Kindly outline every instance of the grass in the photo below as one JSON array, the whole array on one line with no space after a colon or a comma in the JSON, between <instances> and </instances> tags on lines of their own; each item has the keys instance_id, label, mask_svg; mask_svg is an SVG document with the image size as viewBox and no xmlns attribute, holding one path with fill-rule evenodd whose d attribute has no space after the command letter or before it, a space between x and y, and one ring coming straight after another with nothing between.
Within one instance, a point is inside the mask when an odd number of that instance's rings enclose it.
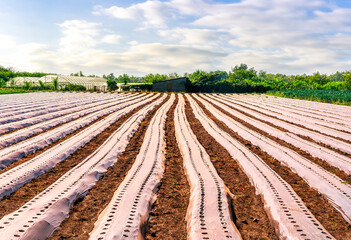
<instances>
[{"instance_id":1,"label":"grass","mask_svg":"<svg viewBox=\"0 0 351 240\"><path fill-rule=\"evenodd\" d=\"M351 90L305 90L295 89L291 89L289 90L278 90L268 91L267 94L270 95L289 98L294 98L314 101L330 103L345 105L347 105L351 106Z\"/></svg>"},{"instance_id":2,"label":"grass","mask_svg":"<svg viewBox=\"0 0 351 240\"><path fill-rule=\"evenodd\" d=\"M34 92L32 91L20 89L8 89L0 88L0 95L3 94L10 94L23 93Z\"/></svg>"}]
</instances>

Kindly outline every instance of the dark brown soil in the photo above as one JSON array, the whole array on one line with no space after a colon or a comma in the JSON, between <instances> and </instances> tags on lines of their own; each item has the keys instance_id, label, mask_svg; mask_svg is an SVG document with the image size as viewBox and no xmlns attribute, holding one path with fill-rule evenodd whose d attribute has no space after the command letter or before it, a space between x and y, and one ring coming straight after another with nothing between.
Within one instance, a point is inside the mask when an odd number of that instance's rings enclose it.
<instances>
[{"instance_id":1,"label":"dark brown soil","mask_svg":"<svg viewBox=\"0 0 351 240\"><path fill-rule=\"evenodd\" d=\"M242 124L246 127L251 129L267 137L283 146L284 146L293 150L300 155L324 168L325 169L330 172L336 175L345 181L351 183L351 176L338 168L331 165L325 161L319 158L315 157L293 145L286 142L278 138L274 137L270 135L266 132L260 129L255 127L239 118L236 117L230 113L224 110L218 106L212 103L212 104L222 112L234 119L236 121ZM268 122L262 121L244 112L237 109L226 104L225 105L242 113L250 117L267 124L269 123ZM280 130L282 130L282 128L277 127L271 124L269 124L271 126L276 128ZM283 129L286 131L288 130Z\"/></svg>"},{"instance_id":2,"label":"dark brown soil","mask_svg":"<svg viewBox=\"0 0 351 240\"><path fill-rule=\"evenodd\" d=\"M191 127L197 138L210 156L213 163L219 175L229 189L234 195L232 203L235 215L235 224L242 235L243 239L265 239L267 240L278 239L265 211L263 203L260 196L256 195L254 187L250 183L248 178L239 165L230 155L226 149L222 146L210 135L207 132L201 124L195 117L188 101L186 101L186 114Z\"/></svg>"},{"instance_id":3,"label":"dark brown soil","mask_svg":"<svg viewBox=\"0 0 351 240\"><path fill-rule=\"evenodd\" d=\"M183 160L176 141L174 125L174 112L178 99L168 113L166 125L166 150L165 171L162 179L161 184L153 210L151 214L151 218L146 231L146 239L187 239L187 231L185 218L190 196L190 188L183 167Z\"/></svg>"},{"instance_id":4,"label":"dark brown soil","mask_svg":"<svg viewBox=\"0 0 351 240\"><path fill-rule=\"evenodd\" d=\"M351 225L345 221L341 214L335 210L335 208L320 194L309 186L303 179L293 172L287 167L283 165L277 160L273 158L258 147L253 145L251 142L247 141L230 129L222 122L217 119L207 110L206 110L202 104L198 102L207 115L221 128L233 137L239 141L263 160L286 181L290 185L303 201L307 207L321 224L325 227L327 231L337 239L351 239Z\"/></svg>"},{"instance_id":5,"label":"dark brown soil","mask_svg":"<svg viewBox=\"0 0 351 240\"><path fill-rule=\"evenodd\" d=\"M52 184L62 176L68 171L78 164L95 151L99 146L131 116L147 104L144 105L125 115L120 119L94 138L87 144L83 147L79 149L73 154L64 161L63 161L58 164L52 169L32 181L33 182L28 183L14 193L9 196L4 197L0 202L0 219L4 216L16 210L33 198Z\"/></svg>"},{"instance_id":6,"label":"dark brown soil","mask_svg":"<svg viewBox=\"0 0 351 240\"><path fill-rule=\"evenodd\" d=\"M107 172L95 185L85 197L84 199L74 205L70 212L70 217L65 220L60 226L60 227L49 239L89 239L89 233L94 229L94 224L97 220L99 215L107 206L111 200L114 194L132 166L140 150L146 131L153 116L162 104L160 104L147 115L130 141L125 151L118 159L117 163L110 167ZM163 103L169 99L167 98Z\"/></svg>"}]
</instances>

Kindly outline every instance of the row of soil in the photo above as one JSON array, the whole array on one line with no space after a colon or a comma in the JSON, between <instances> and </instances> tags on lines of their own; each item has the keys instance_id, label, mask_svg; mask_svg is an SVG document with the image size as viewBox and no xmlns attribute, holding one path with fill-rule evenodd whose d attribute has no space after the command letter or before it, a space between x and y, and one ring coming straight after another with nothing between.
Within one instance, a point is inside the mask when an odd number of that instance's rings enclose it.
<instances>
[{"instance_id":1,"label":"row of soil","mask_svg":"<svg viewBox=\"0 0 351 240\"><path fill-rule=\"evenodd\" d=\"M31 138L36 136L45 132L56 128L62 125L78 119L79 118L75 119L74 119L58 125L52 128L46 129L45 131L32 135ZM13 133L20 130L24 129L26 127L20 127L22 128L15 129L4 133L0 133L0 137L1 136ZM72 113L66 113L68 114L64 114L58 117L63 117ZM53 113L61 111L68 110L66 109L57 111L53 112L50 113ZM83 117L87 116L93 113L89 113L89 114L83 116ZM101 105L105 104L103 103L99 104ZM16 143L18 143L22 141L24 140L22 140L18 142ZM41 123L36 123L39 124ZM83 104L82 106L84 106ZM55 119L54 117L53 119ZM50 120L52 120L51 118ZM15 123L14 121L13 123ZM28 137L27 139L29 139Z\"/></svg>"},{"instance_id":2,"label":"row of soil","mask_svg":"<svg viewBox=\"0 0 351 240\"><path fill-rule=\"evenodd\" d=\"M304 125L299 124L290 122L289 121L284 121L288 123L292 124L301 128L303 128L310 131L314 131L324 135L330 137L334 138L347 143L351 144L351 141L338 137L326 134L326 133L316 131L304 126ZM274 118L278 120L283 121L284 120L277 118L277 117L266 114L257 110L251 109L252 110L257 112L261 114L269 117ZM342 131L340 130L336 130L341 132L350 133L348 132Z\"/></svg>"},{"instance_id":3,"label":"row of soil","mask_svg":"<svg viewBox=\"0 0 351 240\"><path fill-rule=\"evenodd\" d=\"M86 117L95 113L97 112L93 112L88 114L87 114L83 116L70 120L63 123L61 123L53 127L51 127L45 130L38 133L34 134L29 137L19 141L8 146L11 146L15 144L22 143L20 142L25 141L35 137L39 135L55 129L60 127L66 124L68 124L72 122L80 119L81 118ZM22 127L24 128L16 129L5 133L2 135L6 135L14 132L20 130L24 129L26 127ZM106 117L111 114L103 116L99 118L93 122L88 125L89 126L93 123L94 123ZM69 113L61 116L60 117L67 115L72 113ZM103 105L105 103L101 103L99 106ZM76 130L79 131L80 131L80 129ZM120 103L116 103L116 105L118 104ZM87 126L83 127L86 128ZM37 123L40 124L42 123ZM96 105L95 107L97 107ZM99 111L101 111L100 109Z\"/></svg>"},{"instance_id":4,"label":"row of soil","mask_svg":"<svg viewBox=\"0 0 351 240\"><path fill-rule=\"evenodd\" d=\"M222 103L225 105L239 112L248 116L249 117L264 123L281 131L285 132L289 132L289 130L275 125L270 122L260 119L257 118L248 113L247 113L225 103ZM347 153L344 152L338 149L333 148L328 145L318 142L308 137L301 135L297 134L299 137L307 141L312 142L328 149L336 152L344 156L349 157L351 158L351 154ZM335 170L330 169L332 173L336 173L340 170L333 171ZM295 124L297 126L299 126L305 129L307 129L303 126ZM259 113L267 116L270 116L260 112ZM327 170L329 170L329 166L328 168L326 167ZM271 117L275 118L276 117L271 116ZM324 165L324 164L325 163L321 164Z\"/></svg>"},{"instance_id":5,"label":"row of soil","mask_svg":"<svg viewBox=\"0 0 351 240\"><path fill-rule=\"evenodd\" d=\"M78 129L77 130L50 144L42 149L40 149L24 157L8 166L0 171L0 175L1 174L11 169L16 167L21 164L26 162L41 154L51 148L59 144L77 134L96 123L106 118L112 114L113 113L111 113L100 117L94 121L83 127ZM70 120L69 122L63 123L59 125L36 134L24 140L27 140L36 136L52 130L70 122L71 122ZM80 118L72 120L73 121L77 120ZM20 141L15 144L22 142Z\"/></svg>"},{"instance_id":6,"label":"row of soil","mask_svg":"<svg viewBox=\"0 0 351 240\"><path fill-rule=\"evenodd\" d=\"M255 188L251 185L249 180L237 162L233 159L225 148L221 145L210 135L196 118L187 99L186 102L186 115L190 125L197 138L206 151L210 156L213 163L219 175L229 189L234 195L234 197L231 203L233 207L235 216L233 220L239 231L244 239L264 239L268 240L277 239L274 228L271 226L262 201L260 197L255 194ZM212 115L211 119L215 119Z\"/></svg>"},{"instance_id":7,"label":"row of soil","mask_svg":"<svg viewBox=\"0 0 351 240\"><path fill-rule=\"evenodd\" d=\"M309 160L322 167L328 171L336 175L345 181L350 182L351 184L351 175L350 175L343 171L338 168L331 165L327 162L319 158L313 156L307 152L302 150L295 146L280 139L270 135L266 132L250 124L230 113L221 108L213 103L212 103L215 107L221 111L221 112L226 114L236 121L240 123L246 127L257 132L262 135L278 143L283 146L291 149L300 155ZM275 126L269 122L263 121L252 116L227 104L223 104L229 107L258 121L268 124L273 127L285 132L288 130ZM348 156L348 154L343 154L344 156Z\"/></svg>"},{"instance_id":8,"label":"row of soil","mask_svg":"<svg viewBox=\"0 0 351 240\"><path fill-rule=\"evenodd\" d=\"M340 213L319 193L313 189L299 176L287 167L283 165L276 159L272 157L258 147L254 145L250 142L244 139L226 126L225 124L214 117L198 100L197 102L208 116L221 128L237 140L243 144L250 150L260 157L263 160L286 181L290 185L303 201L307 207L321 224L337 239L351 239L351 225L347 223ZM234 116L215 105L219 110L237 120ZM277 140L278 143L283 145L285 143Z\"/></svg>"},{"instance_id":9,"label":"row of soil","mask_svg":"<svg viewBox=\"0 0 351 240\"><path fill-rule=\"evenodd\" d=\"M30 182L25 185L12 194L3 198L0 202L0 219L6 215L16 210L33 198L52 184L67 172L78 164L95 151L100 145L130 117L139 110L147 104L144 105L130 112L123 116L116 122L109 127L104 131L95 137L86 145L79 149L65 160L59 163L52 169ZM19 164L29 160L48 149L44 149L37 152L27 156L27 157L10 166L13 167ZM73 135L70 135L65 138L66 139ZM54 143L58 144L62 141Z\"/></svg>"},{"instance_id":10,"label":"row of soil","mask_svg":"<svg viewBox=\"0 0 351 240\"><path fill-rule=\"evenodd\" d=\"M190 196L190 189L183 167L183 160L176 141L174 123L174 112L179 99L177 98L167 115L167 119L165 132L166 136L166 150L165 169L160 188L157 195L157 199L154 205L150 220L146 230L146 239L187 239L187 231L185 218Z\"/></svg>"},{"instance_id":11,"label":"row of soil","mask_svg":"<svg viewBox=\"0 0 351 240\"><path fill-rule=\"evenodd\" d=\"M113 166L109 168L106 174L101 178L84 198L74 204L70 212L70 217L65 220L60 226L60 227L49 239L89 239L89 233L94 229L94 224L97 220L99 215L107 206L113 197L114 193L122 182L135 161L136 158L139 152L147 129L152 118L156 112L168 99L168 96L163 102L150 112L142 122L138 129L131 139L124 153L119 157L117 162Z\"/></svg>"}]
</instances>

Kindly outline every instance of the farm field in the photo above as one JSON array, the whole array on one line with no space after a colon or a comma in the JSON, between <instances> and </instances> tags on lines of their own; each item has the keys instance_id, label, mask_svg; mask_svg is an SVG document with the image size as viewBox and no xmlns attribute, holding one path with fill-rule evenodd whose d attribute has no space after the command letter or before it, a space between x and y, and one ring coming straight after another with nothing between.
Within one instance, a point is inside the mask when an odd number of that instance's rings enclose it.
<instances>
[{"instance_id":1,"label":"farm field","mask_svg":"<svg viewBox=\"0 0 351 240\"><path fill-rule=\"evenodd\" d=\"M39 92L0 96L0 239L267 239L351 239L351 146L351 107L317 102L264 95L235 94L98 93Z\"/></svg>"}]
</instances>

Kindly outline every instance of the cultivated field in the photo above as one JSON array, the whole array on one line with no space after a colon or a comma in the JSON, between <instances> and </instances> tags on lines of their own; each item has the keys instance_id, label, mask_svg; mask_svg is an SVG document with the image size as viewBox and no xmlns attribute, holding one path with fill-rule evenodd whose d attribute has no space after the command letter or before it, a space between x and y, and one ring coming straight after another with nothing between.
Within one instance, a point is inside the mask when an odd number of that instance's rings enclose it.
<instances>
[{"instance_id":1,"label":"cultivated field","mask_svg":"<svg viewBox=\"0 0 351 240\"><path fill-rule=\"evenodd\" d=\"M42 93L0 95L0 239L217 239L351 239L351 132L351 107L331 104L261 95L231 94L94 93Z\"/></svg>"}]
</instances>

